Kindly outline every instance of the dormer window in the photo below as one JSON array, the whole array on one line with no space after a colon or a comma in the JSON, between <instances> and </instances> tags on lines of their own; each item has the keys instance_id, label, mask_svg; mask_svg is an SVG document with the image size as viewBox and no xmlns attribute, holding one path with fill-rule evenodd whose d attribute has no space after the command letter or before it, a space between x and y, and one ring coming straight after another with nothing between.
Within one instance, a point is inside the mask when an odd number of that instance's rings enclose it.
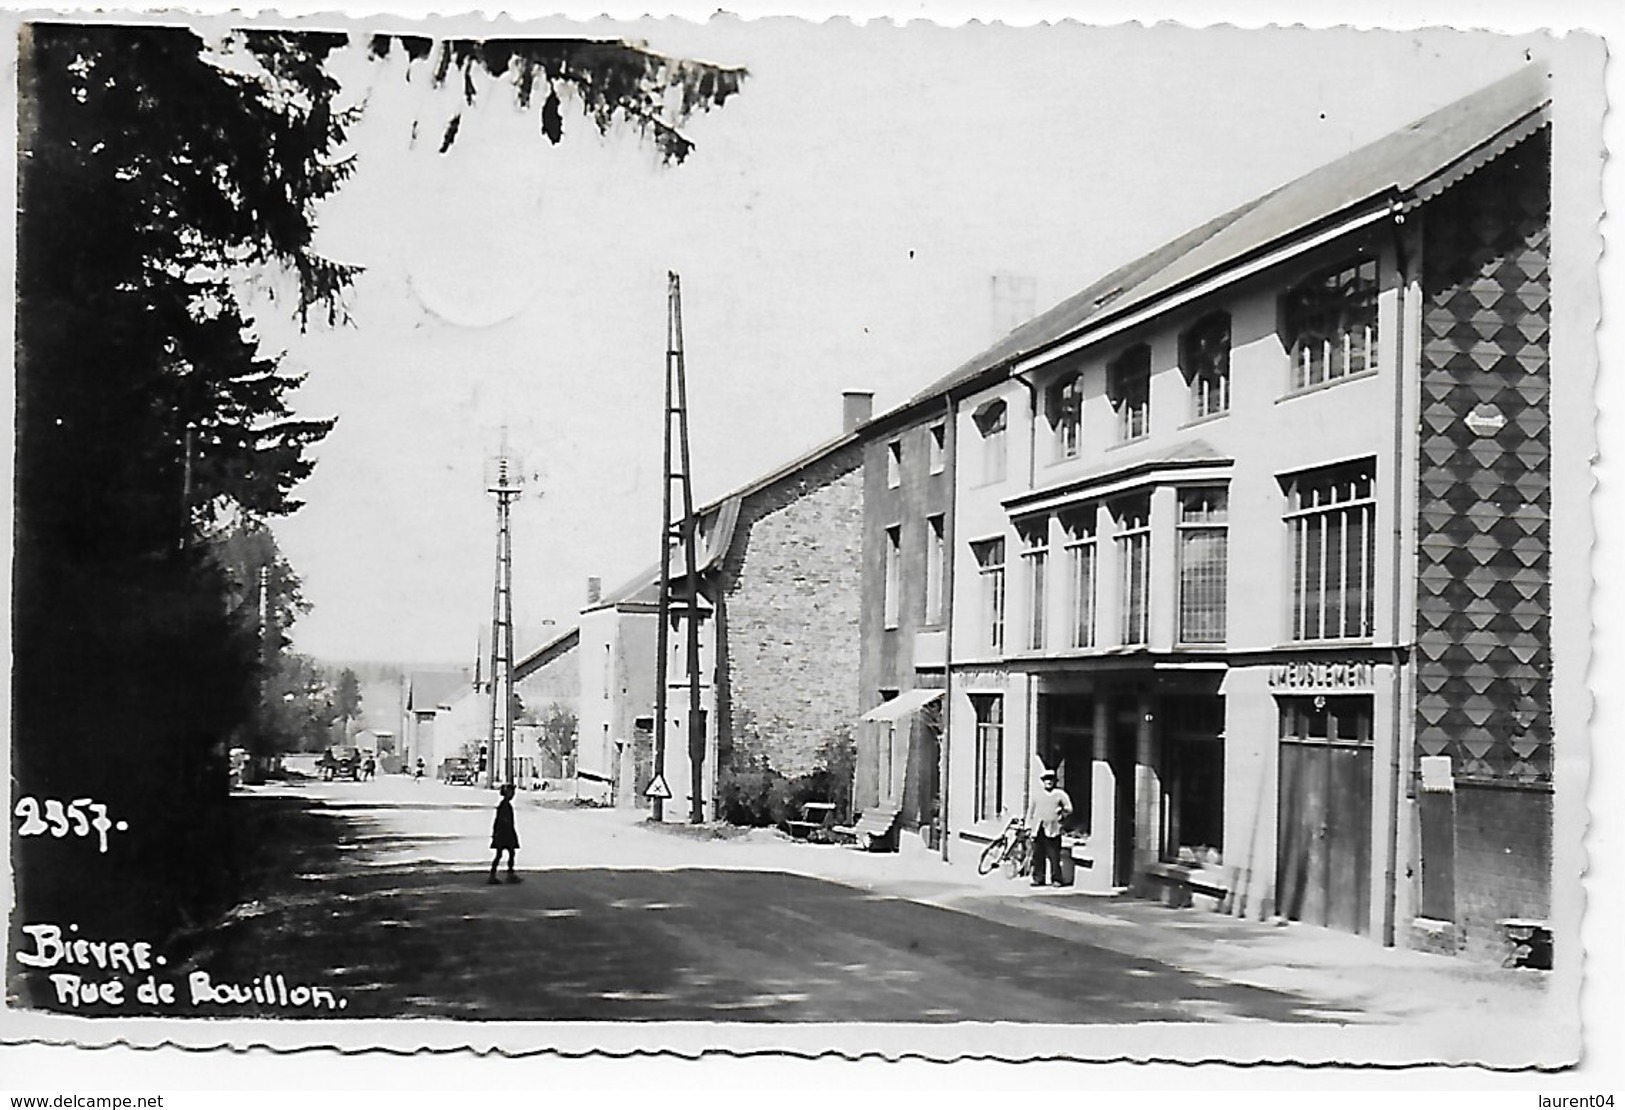
<instances>
[{"instance_id":1,"label":"dormer window","mask_svg":"<svg viewBox=\"0 0 1625 1110\"><path fill-rule=\"evenodd\" d=\"M990 484L1003 481L1006 475L1006 435L1008 420L1007 404L1002 400L994 400L979 408L972 417L983 442L982 463L982 484Z\"/></svg>"},{"instance_id":2,"label":"dormer window","mask_svg":"<svg viewBox=\"0 0 1625 1110\"><path fill-rule=\"evenodd\" d=\"M1290 359L1289 387L1293 391L1306 390L1377 369L1378 316L1377 311L1378 280L1376 260L1354 260L1317 274L1296 285L1281 298L1280 310L1282 338Z\"/></svg>"},{"instance_id":3,"label":"dormer window","mask_svg":"<svg viewBox=\"0 0 1625 1110\"><path fill-rule=\"evenodd\" d=\"M1227 413L1230 406L1230 363L1231 323L1228 313L1216 312L1201 319L1180 337L1180 364L1190 392L1192 421Z\"/></svg>"},{"instance_id":4,"label":"dormer window","mask_svg":"<svg viewBox=\"0 0 1625 1110\"><path fill-rule=\"evenodd\" d=\"M1082 382L1080 373L1072 372L1049 386L1045 393L1045 412L1053 437L1055 461L1076 458L1081 450L1082 415Z\"/></svg>"},{"instance_id":5,"label":"dormer window","mask_svg":"<svg viewBox=\"0 0 1625 1110\"><path fill-rule=\"evenodd\" d=\"M1139 344L1130 348L1108 365L1107 372L1109 397L1118 417L1118 440L1124 442L1146 436L1149 431L1149 407L1150 351L1147 345Z\"/></svg>"}]
</instances>

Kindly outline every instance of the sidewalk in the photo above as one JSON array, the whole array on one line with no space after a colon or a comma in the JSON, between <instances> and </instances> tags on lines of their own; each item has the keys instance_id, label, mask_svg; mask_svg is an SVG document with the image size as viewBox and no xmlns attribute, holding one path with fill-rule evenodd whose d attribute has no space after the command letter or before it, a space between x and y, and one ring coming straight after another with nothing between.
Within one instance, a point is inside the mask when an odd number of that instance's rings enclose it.
<instances>
[{"instance_id":1,"label":"sidewalk","mask_svg":"<svg viewBox=\"0 0 1625 1110\"><path fill-rule=\"evenodd\" d=\"M949 865L908 836L898 853L866 853L847 847L793 841L774 830L752 830L728 839L702 839L691 833L643 826L640 814L609 810L588 817L633 825L649 838L682 843L692 864L784 871L859 887L881 896L906 899L1192 971L1238 983L1296 993L1324 1000L1328 1009L1353 1022L1456 1022L1463 1036L1505 1036L1521 1027L1541 1036L1578 1022L1576 1001L1553 989L1552 973L1492 967L1455 958L1383 946L1372 940L1309 925L1251 921L1197 908L1174 909L1155 902L1118 895L1091 894L1078 888L1037 887L999 874L976 875L972 845L964 845Z\"/></svg>"}]
</instances>

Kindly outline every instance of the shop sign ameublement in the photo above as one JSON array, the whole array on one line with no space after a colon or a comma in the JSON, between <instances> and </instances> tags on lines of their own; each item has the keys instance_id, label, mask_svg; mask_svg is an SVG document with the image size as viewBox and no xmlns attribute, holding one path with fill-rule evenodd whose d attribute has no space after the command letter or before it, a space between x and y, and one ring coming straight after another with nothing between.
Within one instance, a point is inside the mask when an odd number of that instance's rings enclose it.
<instances>
[{"instance_id":1,"label":"shop sign ameublement","mask_svg":"<svg viewBox=\"0 0 1625 1110\"><path fill-rule=\"evenodd\" d=\"M1270 669L1268 682L1271 688L1290 690L1317 691L1371 690L1375 684L1374 664L1362 661L1336 661L1332 662L1298 662L1275 665Z\"/></svg>"}]
</instances>

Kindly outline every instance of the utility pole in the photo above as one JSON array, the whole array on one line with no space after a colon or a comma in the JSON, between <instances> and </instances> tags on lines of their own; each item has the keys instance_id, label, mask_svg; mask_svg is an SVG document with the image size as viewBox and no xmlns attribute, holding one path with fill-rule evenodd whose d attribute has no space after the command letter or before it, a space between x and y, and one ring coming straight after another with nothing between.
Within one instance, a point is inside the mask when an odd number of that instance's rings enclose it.
<instances>
[{"instance_id":1,"label":"utility pole","mask_svg":"<svg viewBox=\"0 0 1625 1110\"><path fill-rule=\"evenodd\" d=\"M690 821L696 824L704 822L702 791L704 778L705 724L700 705L697 527L692 495L685 368L682 331L680 280L676 273L668 273L668 341L666 362L662 522L659 581L654 766L657 779L664 782L667 716L672 542L681 542L686 565L686 657L689 690L688 747L690 778ZM679 522L672 523L672 483L680 483L683 514ZM658 822L664 818L664 798L653 796L652 817ZM675 419L680 469L673 469L673 424Z\"/></svg>"},{"instance_id":2,"label":"utility pole","mask_svg":"<svg viewBox=\"0 0 1625 1110\"><path fill-rule=\"evenodd\" d=\"M505 430L499 454L489 461L486 490L497 499L497 537L491 634L491 662L488 681L490 690L490 728L485 780L488 788L497 785L496 767L499 749L503 760L502 783L514 782L513 747L513 695L512 680L513 658L512 558L510 515L511 503L520 497L523 480L518 459L509 452Z\"/></svg>"}]
</instances>

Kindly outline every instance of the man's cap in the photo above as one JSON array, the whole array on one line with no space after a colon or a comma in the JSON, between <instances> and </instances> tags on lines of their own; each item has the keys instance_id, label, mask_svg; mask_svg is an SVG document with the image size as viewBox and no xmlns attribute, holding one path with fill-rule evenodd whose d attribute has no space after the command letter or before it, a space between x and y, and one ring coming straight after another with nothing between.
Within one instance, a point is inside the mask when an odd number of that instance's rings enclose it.
<instances>
[{"instance_id":1,"label":"man's cap","mask_svg":"<svg viewBox=\"0 0 1625 1110\"><path fill-rule=\"evenodd\" d=\"M1041 780L1050 781L1054 781L1058 778L1056 772L1052 770L1046 770L1041 773Z\"/></svg>"}]
</instances>

